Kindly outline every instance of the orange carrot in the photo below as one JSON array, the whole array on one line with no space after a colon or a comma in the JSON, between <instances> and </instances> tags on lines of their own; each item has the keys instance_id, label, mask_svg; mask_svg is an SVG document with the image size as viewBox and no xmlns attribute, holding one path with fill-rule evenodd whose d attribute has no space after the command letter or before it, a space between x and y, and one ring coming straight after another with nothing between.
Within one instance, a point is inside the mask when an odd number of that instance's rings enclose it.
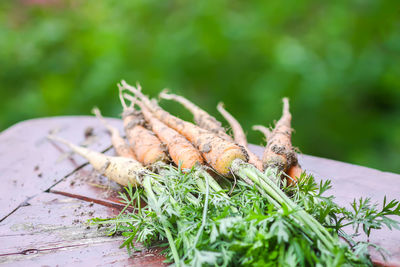
<instances>
[{"instance_id":1,"label":"orange carrot","mask_svg":"<svg viewBox=\"0 0 400 267\"><path fill-rule=\"evenodd\" d=\"M288 170L293 166L298 166L299 168L293 169L292 175L298 175L300 167L298 165L297 155L292 146L291 139L292 130L291 125L291 121L292 117L289 111L289 102L288 98L283 98L283 112L282 116L278 122L276 123L275 127L269 135L265 151L264 150L263 160L264 168L270 167L275 168L279 171L282 171L288 173ZM296 180L296 176L293 177L293 179Z\"/></svg>"},{"instance_id":2,"label":"orange carrot","mask_svg":"<svg viewBox=\"0 0 400 267\"><path fill-rule=\"evenodd\" d=\"M122 117L125 131L128 142L130 143L138 161L145 165L145 166L153 164L160 161L168 161L168 157L165 152L165 150L161 142L154 134L154 133L142 126L144 123L141 113L133 108L133 105L127 106L122 96L122 90L120 87L120 97L123 108L123 112Z\"/></svg>"},{"instance_id":3,"label":"orange carrot","mask_svg":"<svg viewBox=\"0 0 400 267\"><path fill-rule=\"evenodd\" d=\"M219 103L217 107L217 109L226 120L227 120L233 131L234 139L234 141L245 149L249 157L249 163L253 164L258 170L263 171L262 161L259 159L257 155L256 155L248 149L248 145L246 136L243 130L243 129L239 123L229 112L224 109L223 103Z\"/></svg>"},{"instance_id":4,"label":"orange carrot","mask_svg":"<svg viewBox=\"0 0 400 267\"><path fill-rule=\"evenodd\" d=\"M228 135L223 127L222 127L220 122L216 120L213 116L210 115L205 111L187 99L181 96L173 94L168 94L165 90L159 94L160 98L171 100L178 102L184 106L188 110L193 114L195 123L199 126L216 134L222 138L228 141L232 141L232 137Z\"/></svg>"},{"instance_id":5,"label":"orange carrot","mask_svg":"<svg viewBox=\"0 0 400 267\"><path fill-rule=\"evenodd\" d=\"M65 144L67 146L76 153L87 159L92 166L96 170L108 178L114 181L123 186L127 186L129 184L136 186L140 185L140 177L146 170L141 164L132 158L108 156L98 152L79 146L75 145L68 141L59 137L53 136L48 136L49 139L55 141Z\"/></svg>"},{"instance_id":6,"label":"orange carrot","mask_svg":"<svg viewBox=\"0 0 400 267\"><path fill-rule=\"evenodd\" d=\"M127 84L124 80L122 84L125 89L129 90L142 100L143 104L152 112L155 117L184 136L198 149L199 149L206 161L211 166L222 175L229 175L232 162L236 159L241 159L247 162L247 153L241 148L235 144L227 141L218 136L214 133L193 124L180 119L163 110L155 101L151 101L146 96L142 94L140 90Z\"/></svg>"},{"instance_id":7,"label":"orange carrot","mask_svg":"<svg viewBox=\"0 0 400 267\"><path fill-rule=\"evenodd\" d=\"M92 111L95 115L107 129L110 132L111 136L111 141L114 148L118 156L131 158L136 159L135 155L131 148L120 135L119 130L109 124L102 116L100 111L96 106Z\"/></svg>"},{"instance_id":8,"label":"orange carrot","mask_svg":"<svg viewBox=\"0 0 400 267\"><path fill-rule=\"evenodd\" d=\"M295 181L297 181L300 177L303 171L298 163L296 163L296 164L292 166L288 169L287 174Z\"/></svg>"},{"instance_id":9,"label":"orange carrot","mask_svg":"<svg viewBox=\"0 0 400 267\"><path fill-rule=\"evenodd\" d=\"M168 150L170 156L176 165L184 169L191 169L197 163L202 164L203 160L200 153L187 139L177 132L163 123L152 114L144 104L138 101L137 103L140 107L144 117L151 127L153 131L163 143L167 145Z\"/></svg>"},{"instance_id":10,"label":"orange carrot","mask_svg":"<svg viewBox=\"0 0 400 267\"><path fill-rule=\"evenodd\" d=\"M296 164L288 168L287 173L294 181L298 179L297 178L301 176L302 170L299 164L297 162ZM260 125L255 125L251 128L254 130L259 131L264 134L265 138L265 140L268 140L270 135L271 135L271 129L270 131L267 127Z\"/></svg>"}]
</instances>

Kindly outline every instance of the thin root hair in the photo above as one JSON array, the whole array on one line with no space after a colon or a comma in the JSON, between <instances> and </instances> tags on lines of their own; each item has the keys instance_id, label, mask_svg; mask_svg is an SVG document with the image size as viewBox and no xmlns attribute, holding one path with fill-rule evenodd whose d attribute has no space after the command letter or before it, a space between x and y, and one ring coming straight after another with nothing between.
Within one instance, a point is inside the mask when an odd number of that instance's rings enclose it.
<instances>
[{"instance_id":1,"label":"thin root hair","mask_svg":"<svg viewBox=\"0 0 400 267\"><path fill-rule=\"evenodd\" d=\"M122 95L122 93L124 89L124 87L119 84L117 84L119 91L119 97L124 110L128 109L128 105L127 107L125 100Z\"/></svg>"}]
</instances>

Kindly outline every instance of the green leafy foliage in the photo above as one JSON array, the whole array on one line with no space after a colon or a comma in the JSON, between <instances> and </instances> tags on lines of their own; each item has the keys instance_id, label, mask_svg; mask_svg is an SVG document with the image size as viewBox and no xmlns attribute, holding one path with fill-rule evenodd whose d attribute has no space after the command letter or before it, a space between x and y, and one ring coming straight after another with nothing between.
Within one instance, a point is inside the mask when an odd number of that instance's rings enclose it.
<instances>
[{"instance_id":1,"label":"green leafy foliage","mask_svg":"<svg viewBox=\"0 0 400 267\"><path fill-rule=\"evenodd\" d=\"M258 189L239 180L229 198L223 196L224 192L211 190L206 179L205 191L195 181L200 177L194 169L184 174L172 167L168 167L162 171L163 175L154 175L151 180L152 188L156 196L156 201L150 200L148 191L127 189L127 196L123 196L123 201L129 205L140 196L148 203L145 207L141 207L138 201L134 203L132 212L123 211L118 217L109 219L93 219L94 223L108 224L112 234L121 233L127 238L123 244L129 251L134 248L135 242L141 242L148 246L152 245L163 246L166 238L165 224L170 231L180 264L192 266L371 266L367 247L381 248L364 240L354 240L361 228L368 236L372 230L386 226L390 228L399 228L399 224L392 216L400 216L400 206L398 201L384 201L382 209L370 204L370 200L361 199L354 202L351 209L342 208L333 202L333 196L322 195L330 188L330 181L322 182L318 185L312 176L303 175L296 186L282 188L298 206L303 208L327 230L335 245L329 250L316 236L316 230L310 230L296 216L301 209L292 209L284 204L279 208L267 198L263 197ZM348 225L353 225L354 233L345 233L342 229ZM168 260L172 260L173 256L170 248L166 248L165 252ZM189 201L188 192L199 201L197 202ZM348 241L340 243L339 238Z\"/></svg>"},{"instance_id":2,"label":"green leafy foliage","mask_svg":"<svg viewBox=\"0 0 400 267\"><path fill-rule=\"evenodd\" d=\"M154 95L166 86L176 93L184 95L220 119L215 109L217 101L224 101L228 110L242 123L252 143L262 143L262 136L249 130L253 124L271 125L280 117L281 97L290 96L293 116L294 143L303 153L333 158L396 172L399 172L398 155L400 148L400 38L397 0L373 1L369 0L323 1L310 0L282 2L270 1L236 1L216 0L194 1L103 0L74 1L68 0L42 1L25 0L21 1L0 1L0 130L20 120L44 116L89 114L92 107L97 104L108 116L118 116L121 110L116 93L116 83L123 79L133 83L140 80L147 93ZM186 119L191 117L178 105L162 102L174 113Z\"/></svg>"}]
</instances>

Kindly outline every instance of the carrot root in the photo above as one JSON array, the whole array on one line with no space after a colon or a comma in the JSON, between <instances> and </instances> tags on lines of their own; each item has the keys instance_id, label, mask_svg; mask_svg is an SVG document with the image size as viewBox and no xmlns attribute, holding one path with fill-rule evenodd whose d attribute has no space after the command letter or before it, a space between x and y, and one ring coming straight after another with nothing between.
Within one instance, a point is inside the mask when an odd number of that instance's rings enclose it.
<instances>
[{"instance_id":1,"label":"carrot root","mask_svg":"<svg viewBox=\"0 0 400 267\"><path fill-rule=\"evenodd\" d=\"M140 163L135 160L131 158L119 157L114 157L105 155L96 151L91 150L74 144L62 138L55 136L49 135L47 138L53 141L62 143L68 147L73 151L78 154L87 159L94 169L102 174L108 178L114 181L123 186L127 186L129 184L136 186L140 185L140 181L142 174L147 171Z\"/></svg>"},{"instance_id":2,"label":"carrot root","mask_svg":"<svg viewBox=\"0 0 400 267\"><path fill-rule=\"evenodd\" d=\"M163 143L167 146L170 156L176 165L179 166L183 169L190 169L197 164L203 163L202 157L200 153L187 139L171 128L170 128L154 116L148 108L141 102L137 102L141 109L142 113L154 132Z\"/></svg>"},{"instance_id":3,"label":"carrot root","mask_svg":"<svg viewBox=\"0 0 400 267\"><path fill-rule=\"evenodd\" d=\"M218 172L223 175L229 176L230 172L229 168L233 160L237 158L247 161L247 153L234 143L227 141L207 130L188 122L182 120L172 115L165 111L154 102L150 101L141 91L134 87L127 84L126 82L122 81L123 86L140 98L146 107L150 109L154 116L173 129L184 136L200 151L207 162L211 166Z\"/></svg>"},{"instance_id":4,"label":"carrot root","mask_svg":"<svg viewBox=\"0 0 400 267\"><path fill-rule=\"evenodd\" d=\"M264 152L263 159L264 168L271 167L287 173L290 167L298 165L297 155L292 146L291 139L292 130L291 125L291 121L292 117L289 110L289 102L288 98L283 98L283 113L279 121L276 123L275 127L269 135L266 148Z\"/></svg>"},{"instance_id":5,"label":"carrot root","mask_svg":"<svg viewBox=\"0 0 400 267\"><path fill-rule=\"evenodd\" d=\"M255 131L258 131L262 133L265 137L265 140L268 140L270 135L271 135L271 130L264 126L260 125L255 125L251 128Z\"/></svg>"},{"instance_id":6,"label":"carrot root","mask_svg":"<svg viewBox=\"0 0 400 267\"><path fill-rule=\"evenodd\" d=\"M232 128L234 137L234 141L245 149L249 157L248 161L255 166L261 171L263 170L263 166L262 162L258 157L257 155L256 155L248 149L248 145L246 136L240 124L224 107L223 103L221 102L217 105L217 109L229 124Z\"/></svg>"},{"instance_id":7,"label":"carrot root","mask_svg":"<svg viewBox=\"0 0 400 267\"><path fill-rule=\"evenodd\" d=\"M187 99L181 96L174 94L168 94L166 90L163 90L159 95L160 98L175 101L181 104L188 110L193 114L195 123L202 128L210 131L216 134L222 138L228 141L232 141L232 138L227 134L225 130L221 125L221 123L212 116L202 109Z\"/></svg>"},{"instance_id":8,"label":"carrot root","mask_svg":"<svg viewBox=\"0 0 400 267\"><path fill-rule=\"evenodd\" d=\"M141 112L134 109L134 103L137 99L130 99L132 103L128 106L125 101L123 94L124 87L118 84L119 91L119 95L123 109L122 117L127 140L131 146L133 150L138 161L142 163L143 165L148 166L160 161L168 163L169 159L165 152L165 148L159 139L155 135L154 133L144 127L143 126L145 121Z\"/></svg>"},{"instance_id":9,"label":"carrot root","mask_svg":"<svg viewBox=\"0 0 400 267\"><path fill-rule=\"evenodd\" d=\"M135 155L131 148L121 136L118 130L107 122L101 114L100 110L96 107L92 109L92 111L95 115L111 134L111 141L114 148L118 156L131 158L136 159Z\"/></svg>"}]
</instances>

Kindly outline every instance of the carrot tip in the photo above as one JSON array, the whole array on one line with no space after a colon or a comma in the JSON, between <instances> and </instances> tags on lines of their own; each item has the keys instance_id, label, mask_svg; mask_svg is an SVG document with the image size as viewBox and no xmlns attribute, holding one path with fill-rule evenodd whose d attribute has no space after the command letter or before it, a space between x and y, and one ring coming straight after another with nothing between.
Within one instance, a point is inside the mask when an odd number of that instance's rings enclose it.
<instances>
[{"instance_id":1,"label":"carrot tip","mask_svg":"<svg viewBox=\"0 0 400 267\"><path fill-rule=\"evenodd\" d=\"M139 82L137 80L136 85L136 89L141 92L142 90L142 88Z\"/></svg>"},{"instance_id":2,"label":"carrot tip","mask_svg":"<svg viewBox=\"0 0 400 267\"><path fill-rule=\"evenodd\" d=\"M137 98L130 95L126 93L124 93L123 96L124 98L130 101L133 105L137 103L138 101L138 99Z\"/></svg>"},{"instance_id":3,"label":"carrot tip","mask_svg":"<svg viewBox=\"0 0 400 267\"><path fill-rule=\"evenodd\" d=\"M170 94L169 95L169 90L168 88L164 88L159 94L158 97L162 99L164 99L171 100L172 98Z\"/></svg>"},{"instance_id":4,"label":"carrot tip","mask_svg":"<svg viewBox=\"0 0 400 267\"><path fill-rule=\"evenodd\" d=\"M123 87L119 85L118 84L119 93L119 97L124 110L126 110L128 108L126 104L125 100L122 95L122 93L124 89L124 87Z\"/></svg>"},{"instance_id":5,"label":"carrot tip","mask_svg":"<svg viewBox=\"0 0 400 267\"><path fill-rule=\"evenodd\" d=\"M91 113L97 116L101 116L101 113L100 109L96 106L94 106L91 111Z\"/></svg>"}]
</instances>

